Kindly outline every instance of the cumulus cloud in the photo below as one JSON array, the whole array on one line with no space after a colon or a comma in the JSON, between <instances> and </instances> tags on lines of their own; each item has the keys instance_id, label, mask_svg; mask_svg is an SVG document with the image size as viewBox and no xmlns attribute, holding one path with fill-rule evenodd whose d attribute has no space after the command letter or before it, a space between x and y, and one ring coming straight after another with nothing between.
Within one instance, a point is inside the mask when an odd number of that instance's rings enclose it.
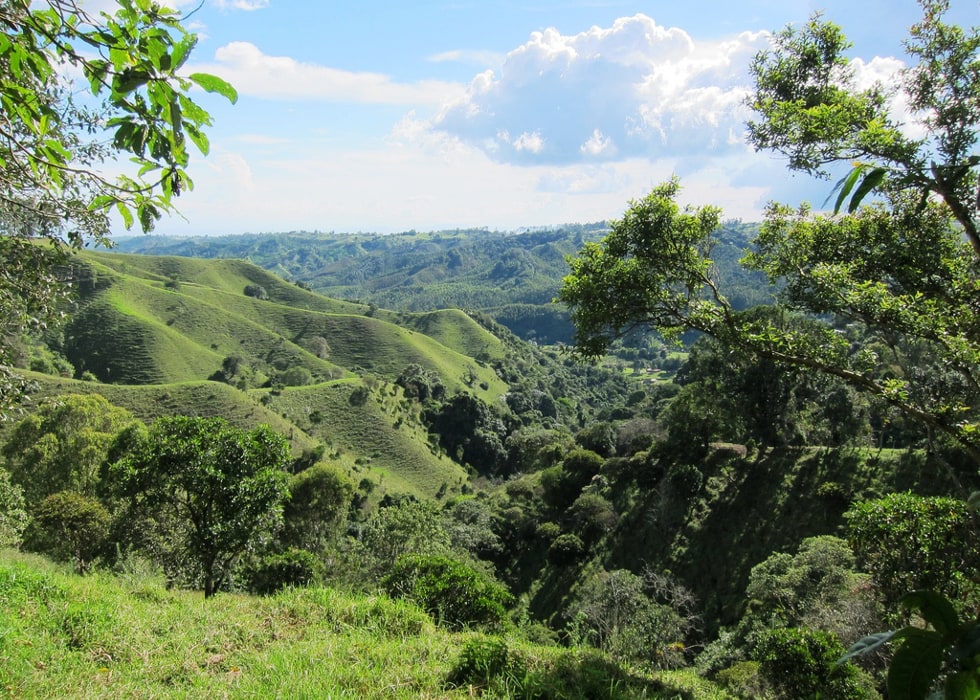
<instances>
[{"instance_id":1,"label":"cumulus cloud","mask_svg":"<svg viewBox=\"0 0 980 700\"><path fill-rule=\"evenodd\" d=\"M523 164L562 164L638 157L651 158L681 157L692 152L723 154L744 149L743 125L749 113L742 103L751 83L748 73L749 60L769 42L767 33L744 33L723 42L697 42L682 29L662 27L649 17L641 14L617 20L610 28L595 27L570 37L552 29L533 33L528 41L507 55L499 71L485 71L474 78L461 98L445 106L431 121L431 127L478 147L499 161Z\"/></svg>"},{"instance_id":2,"label":"cumulus cloud","mask_svg":"<svg viewBox=\"0 0 980 700\"><path fill-rule=\"evenodd\" d=\"M375 104L436 105L455 98L463 92L463 87L457 84L438 81L422 81L415 83L397 83L385 74L366 72L352 72L299 61L287 56L269 56L252 43L240 41L230 43L216 50L214 63L195 66L195 70L202 70L219 75L232 83L241 94L270 99L291 99L348 103Z\"/></svg>"}]
</instances>

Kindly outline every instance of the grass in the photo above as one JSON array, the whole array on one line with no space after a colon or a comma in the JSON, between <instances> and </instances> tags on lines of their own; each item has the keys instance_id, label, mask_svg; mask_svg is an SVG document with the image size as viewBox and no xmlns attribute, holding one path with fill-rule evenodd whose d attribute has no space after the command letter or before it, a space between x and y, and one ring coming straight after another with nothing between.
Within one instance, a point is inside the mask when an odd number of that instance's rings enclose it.
<instances>
[{"instance_id":1,"label":"grass","mask_svg":"<svg viewBox=\"0 0 980 700\"><path fill-rule=\"evenodd\" d=\"M408 364L417 363L439 374L450 391L470 391L491 402L508 390L493 370L478 363L473 357L496 358L503 354L502 343L459 310L424 314L397 314L380 310L369 316L368 307L326 298L294 286L246 262L230 260L213 260L110 254L85 251L77 256L78 265L87 267L99 281L95 294L83 300L79 314L85 321L81 326L87 342L82 348L112 373L96 373L122 383L159 383L206 379L219 369L224 356L240 355L253 365L303 366L323 380L369 372L393 380ZM331 356L323 360L302 348L305 340L316 335L328 339ZM269 301L243 295L245 285L259 283L268 290ZM172 289L164 285L175 278L180 282Z\"/></svg>"},{"instance_id":2,"label":"grass","mask_svg":"<svg viewBox=\"0 0 980 700\"><path fill-rule=\"evenodd\" d=\"M461 649L480 634L445 632L413 605L379 596L352 595L327 588L291 589L267 598L224 593L206 601L200 593L168 590L148 574L118 576L103 572L80 578L40 558L0 550L0 693L9 698L74 698L83 700L124 697L183 698L461 698L465 697L724 698L716 688L685 674L665 674L659 678L622 669L597 652L535 645L510 634L503 643L509 651L508 673L454 685L449 680L461 660Z\"/></svg>"},{"instance_id":3,"label":"grass","mask_svg":"<svg viewBox=\"0 0 980 700\"><path fill-rule=\"evenodd\" d=\"M237 427L250 429L264 423L289 438L294 454L315 447L318 441L277 413L261 405L244 393L223 383L202 381L142 386L110 384L82 381L31 372L22 372L36 384L29 396L28 410L47 398L64 394L80 393L84 394L95 393L103 395L112 403L127 409L138 418L148 423L161 416L182 415L224 418ZM0 424L0 430L14 424Z\"/></svg>"},{"instance_id":4,"label":"grass","mask_svg":"<svg viewBox=\"0 0 980 700\"><path fill-rule=\"evenodd\" d=\"M431 498L444 486L456 492L467 479L465 471L456 463L431 449L427 432L398 386L390 383L373 384L364 401L352 401L353 392L366 388L360 380L343 380L315 386L289 388L268 395L268 406L328 445L329 454L348 453L362 456L354 466L355 482L366 476L383 487L382 491Z\"/></svg>"},{"instance_id":5,"label":"grass","mask_svg":"<svg viewBox=\"0 0 980 700\"><path fill-rule=\"evenodd\" d=\"M323 443L328 459L345 467L358 480L367 477L377 486L376 499L388 491L432 498L441 489L458 490L467 477L463 469L431 447L429 436L418 420L418 409L392 383L409 364L418 364L439 375L449 394L466 391L493 404L508 387L485 362L503 355L503 343L458 309L424 314L396 313L327 298L297 287L245 261L115 254L81 251L74 262L82 293L66 331L66 349L77 370L91 370L104 384L33 375L39 385L34 400L61 393L100 393L147 422L166 414L221 416L242 428L265 423L290 438L295 454ZM250 386L257 386L282 369L301 367L309 370L314 384L280 391L241 391L208 379L218 374L226 357L241 357ZM351 391L362 382L384 386L367 403L351 405ZM327 340L328 357L319 357L306 350L309 340ZM244 287L259 283L270 295L267 301L244 295Z\"/></svg>"}]
</instances>

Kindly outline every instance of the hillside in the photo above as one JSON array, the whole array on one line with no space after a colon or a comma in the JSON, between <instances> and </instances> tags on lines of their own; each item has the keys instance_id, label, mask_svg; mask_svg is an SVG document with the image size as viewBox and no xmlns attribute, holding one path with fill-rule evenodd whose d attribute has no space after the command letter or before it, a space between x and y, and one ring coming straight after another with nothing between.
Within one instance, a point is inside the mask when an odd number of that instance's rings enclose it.
<instances>
[{"instance_id":1,"label":"hillside","mask_svg":"<svg viewBox=\"0 0 980 700\"><path fill-rule=\"evenodd\" d=\"M104 573L86 577L73 576L40 559L0 550L0 623L5 631L0 640L0 685L8 696L87 699L129 697L182 698L193 697L470 698L486 676L475 674L462 681L452 681L466 643L495 640L475 633L451 633L436 626L423 611L407 603L376 596L357 596L326 588L295 589L270 597L228 595L205 602L198 593L169 590L153 577L135 573L120 578ZM540 697L673 698L680 692L703 688L702 697L726 698L721 691L686 674L640 674L618 667L609 658L594 651L536 645L515 636L496 642L509 648L515 677L491 675L488 695L509 694L508 688L524 687L526 694Z\"/></svg>"},{"instance_id":2,"label":"hillside","mask_svg":"<svg viewBox=\"0 0 980 700\"><path fill-rule=\"evenodd\" d=\"M577 253L585 243L599 239L609 228L605 223L572 224L545 231L503 232L472 230L392 234L284 233L213 237L173 238L155 236L120 239L119 251L156 255L170 255L209 259L239 258L327 295L405 312L432 311L453 308L484 312L521 337L543 343L572 342L573 331L564 310L552 302L568 269L566 258ZM734 289L733 302L738 309L769 301L769 295L762 279L739 268L736 262L744 253L755 227L730 221L720 233L713 255L728 287Z\"/></svg>"},{"instance_id":3,"label":"hillside","mask_svg":"<svg viewBox=\"0 0 980 700\"><path fill-rule=\"evenodd\" d=\"M418 413L402 410L403 390L392 383L407 366L416 365L438 376L449 393L468 392L494 404L509 388L487 363L504 357L503 342L458 310L417 314L391 313L328 298L290 284L253 265L239 261L204 261L187 258L123 255L85 251L73 258L70 274L79 293L61 334L50 332L47 337L53 348L62 351L78 373L99 383L33 375L38 387L35 401L56 393L100 393L147 421L162 415L219 415L241 425L268 424L291 439L297 455L323 444L336 461L383 487L378 491L431 496L441 487L461 488L466 472L432 445ZM244 295L243 289L251 284L262 288L264 298ZM365 400L351 402L352 391L364 391Z\"/></svg>"}]
</instances>

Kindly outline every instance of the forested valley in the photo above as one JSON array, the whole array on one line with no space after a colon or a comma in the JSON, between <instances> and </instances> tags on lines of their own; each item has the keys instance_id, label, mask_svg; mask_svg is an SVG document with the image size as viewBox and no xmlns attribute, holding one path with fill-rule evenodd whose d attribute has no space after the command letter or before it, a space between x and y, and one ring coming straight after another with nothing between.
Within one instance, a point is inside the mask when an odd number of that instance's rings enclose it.
<instances>
[{"instance_id":1,"label":"forested valley","mask_svg":"<svg viewBox=\"0 0 980 700\"><path fill-rule=\"evenodd\" d=\"M17 221L0 240L0 548L0 686L9 697L103 697L980 698L980 498L980 327L975 154L980 36L943 23L943 3L928 1L908 45L920 62L902 87L931 130L931 139L912 138L888 117L882 85L860 89L849 82L843 35L817 15L806 27L783 31L754 64L752 145L786 155L791 168L819 175L833 162L847 165L823 212L771 204L762 222L728 221L716 207L679 205L682 181L670 178L611 221L517 231L462 230L392 234L290 232L182 239L149 235L121 239L112 252L104 215L111 207L148 232L184 184L187 139L205 153L208 118L187 96L191 83L234 100L234 88L211 75L175 73L190 47L171 15L131 5L98 32L24 6L14 18L33 37L65 36L60 54L91 78L120 116L114 146L163 179L114 187L71 167L53 141L79 147L51 109L37 114L0 91L0 104L20 120L23 169L8 169L3 216ZM6 79L62 105L35 47L27 39L0 48ZM170 28L131 55L129 69L72 54L70 39L113 45L147 22ZM49 223L46 195L61 201L71 234ZM144 100L129 101L135 72L154 76Z\"/></svg>"}]
</instances>

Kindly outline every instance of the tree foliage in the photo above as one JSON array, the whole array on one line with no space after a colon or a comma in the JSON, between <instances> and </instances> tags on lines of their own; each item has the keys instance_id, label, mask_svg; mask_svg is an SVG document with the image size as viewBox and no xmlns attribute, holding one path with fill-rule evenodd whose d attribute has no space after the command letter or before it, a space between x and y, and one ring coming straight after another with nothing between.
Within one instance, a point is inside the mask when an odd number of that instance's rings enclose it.
<instances>
[{"instance_id":1,"label":"tree foliage","mask_svg":"<svg viewBox=\"0 0 980 700\"><path fill-rule=\"evenodd\" d=\"M198 39L182 26L179 14L148 0L120 0L114 14L90 15L77 0L11 0L0 6L0 137L0 317L5 335L14 329L42 325L51 314L61 286L53 265L64 260L64 244L79 247L88 241L107 243L110 211L118 212L127 228L137 223L148 232L163 213L173 210L173 199L194 186L187 173L191 143L204 155L210 148L204 129L211 124L210 114L188 96L195 85L236 101L235 89L214 75L182 71ZM7 343L0 343L0 409L12 401L22 386L11 375ZM113 178L103 165L119 156L130 159L129 169ZM31 244L40 239L52 245L40 248ZM67 76L78 75L74 85Z\"/></svg>"},{"instance_id":2,"label":"tree foliage","mask_svg":"<svg viewBox=\"0 0 980 700\"><path fill-rule=\"evenodd\" d=\"M844 514L848 525L848 536L862 564L869 572L889 609L895 609L906 594L917 589L931 589L955 599L970 609L980 598L974 573L980 568L980 540L970 508L966 502L948 497L921 497L907 492L856 503Z\"/></svg>"},{"instance_id":3,"label":"tree foliage","mask_svg":"<svg viewBox=\"0 0 980 700\"><path fill-rule=\"evenodd\" d=\"M214 594L235 561L263 533L279 522L287 493L289 452L287 440L264 425L246 432L232 426L222 419L176 417L158 419L144 438L136 443L130 452L113 466L113 478L120 494L129 498L132 513L161 513L186 525L177 531L183 535L165 544L185 553L198 566L206 598Z\"/></svg>"},{"instance_id":4,"label":"tree foliage","mask_svg":"<svg viewBox=\"0 0 980 700\"><path fill-rule=\"evenodd\" d=\"M37 504L32 513L33 518L26 534L25 546L31 550L44 553L59 561L71 561L79 574L87 572L109 533L110 513L98 500L71 491L62 491L49 495Z\"/></svg>"},{"instance_id":5,"label":"tree foliage","mask_svg":"<svg viewBox=\"0 0 980 700\"><path fill-rule=\"evenodd\" d=\"M724 294L710 258L719 216L715 207L681 208L676 202L680 184L673 179L630 207L601 243L587 244L572 262L558 298L571 308L578 352L591 357L604 353L613 340L638 325L649 325L671 336L691 328L714 336L727 345L771 361L829 374L896 407L933 431L953 437L980 463L980 320L975 303L980 257L974 200L980 158L974 155L980 86L976 55L980 34L944 23L945 1L923 0L923 19L911 29L906 45L913 64L897 82L896 91L916 110L912 117L926 136L912 139L891 116L885 87L858 88L844 51L849 47L838 27L817 17L801 29L786 29L754 63L755 90L749 101L759 115L748 131L754 146L786 155L791 168L823 176L831 165L855 160L885 169L887 175L872 181L883 199L844 215L818 215L806 205L797 210L770 204L753 253L742 262L782 286L778 301L785 307L832 321L802 327L781 322L778 317L740 317ZM849 323L863 326L878 345L854 345L839 331Z\"/></svg>"},{"instance_id":6,"label":"tree foliage","mask_svg":"<svg viewBox=\"0 0 980 700\"><path fill-rule=\"evenodd\" d=\"M454 630L472 626L499 627L506 621L506 607L513 604L513 597L504 586L466 565L444 556L405 555L399 558L383 583L387 592L393 596L406 598L415 602L440 623Z\"/></svg>"},{"instance_id":7,"label":"tree foliage","mask_svg":"<svg viewBox=\"0 0 980 700\"><path fill-rule=\"evenodd\" d=\"M136 420L128 410L114 405L99 394L61 396L45 401L36 411L18 422L3 447L2 453L13 481L21 486L28 504L35 504L45 497L59 491L70 491L94 497L101 477L102 465L117 434Z\"/></svg>"}]
</instances>

